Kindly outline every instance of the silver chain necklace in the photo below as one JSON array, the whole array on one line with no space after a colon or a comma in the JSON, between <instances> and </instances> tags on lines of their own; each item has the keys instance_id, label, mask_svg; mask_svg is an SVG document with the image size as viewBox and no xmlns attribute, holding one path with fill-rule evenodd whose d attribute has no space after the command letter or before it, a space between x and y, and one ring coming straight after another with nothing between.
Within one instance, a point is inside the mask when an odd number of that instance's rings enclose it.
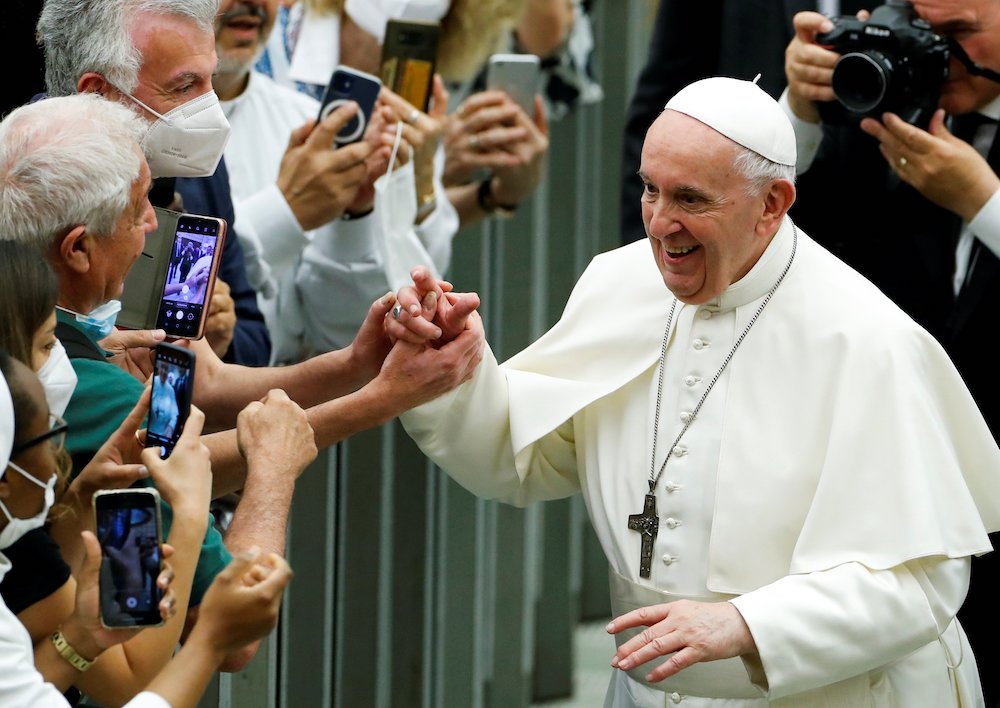
<instances>
[{"instance_id":1,"label":"silver chain necklace","mask_svg":"<svg viewBox=\"0 0 1000 708\"><path fill-rule=\"evenodd\" d=\"M649 491L645 496L643 513L630 515L628 519L628 528L642 533L642 543L640 561L640 577L650 578L653 544L658 532L659 520L656 510L655 488L678 444L693 422L712 389L728 366L738 349L787 274L793 262L797 248L797 228L792 224L793 241L791 254L781 274L766 295L746 326L740 334L720 367L710 381L697 404L687 417L681 430L675 439L658 471L655 465L666 353L678 299L673 298L662 343L658 366L659 372L654 420L653 445L648 483Z\"/></svg>"}]
</instances>

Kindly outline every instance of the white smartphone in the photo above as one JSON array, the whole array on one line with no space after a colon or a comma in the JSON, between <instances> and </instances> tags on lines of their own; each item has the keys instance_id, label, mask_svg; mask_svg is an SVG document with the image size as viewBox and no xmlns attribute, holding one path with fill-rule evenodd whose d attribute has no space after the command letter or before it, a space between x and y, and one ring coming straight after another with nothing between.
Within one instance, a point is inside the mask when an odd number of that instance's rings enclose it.
<instances>
[{"instance_id":1,"label":"white smartphone","mask_svg":"<svg viewBox=\"0 0 1000 708\"><path fill-rule=\"evenodd\" d=\"M487 72L487 88L503 90L522 108L529 117L534 117L534 98L539 86L540 72L540 61L538 56L531 54L493 54L489 60Z\"/></svg>"}]
</instances>

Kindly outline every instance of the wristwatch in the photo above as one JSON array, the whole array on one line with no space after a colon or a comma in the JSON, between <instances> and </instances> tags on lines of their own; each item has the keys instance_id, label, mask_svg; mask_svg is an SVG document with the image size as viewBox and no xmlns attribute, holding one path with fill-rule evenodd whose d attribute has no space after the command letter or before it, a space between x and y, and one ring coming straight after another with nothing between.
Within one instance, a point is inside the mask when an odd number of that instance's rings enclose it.
<instances>
[{"instance_id":1,"label":"wristwatch","mask_svg":"<svg viewBox=\"0 0 1000 708\"><path fill-rule=\"evenodd\" d=\"M61 631L57 629L50 638L56 650L62 658L72 665L77 670L83 672L90 668L95 660L89 660L80 655L74 647L68 643Z\"/></svg>"},{"instance_id":2,"label":"wristwatch","mask_svg":"<svg viewBox=\"0 0 1000 708\"><path fill-rule=\"evenodd\" d=\"M513 216L517 208L516 204L511 205L498 203L494 198L492 192L492 178L487 178L480 183L477 195L477 203L481 210L490 215L501 218L509 218Z\"/></svg>"}]
</instances>

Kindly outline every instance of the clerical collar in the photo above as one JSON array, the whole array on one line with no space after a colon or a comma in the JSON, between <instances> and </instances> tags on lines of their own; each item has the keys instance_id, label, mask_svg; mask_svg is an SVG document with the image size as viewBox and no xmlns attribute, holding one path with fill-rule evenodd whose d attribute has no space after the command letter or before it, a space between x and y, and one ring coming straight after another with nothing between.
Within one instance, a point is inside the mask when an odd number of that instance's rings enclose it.
<instances>
[{"instance_id":1,"label":"clerical collar","mask_svg":"<svg viewBox=\"0 0 1000 708\"><path fill-rule=\"evenodd\" d=\"M704 305L709 309L715 311L728 311L755 301L764 296L773 286L785 267L793 248L792 225L789 217L785 216L779 229L757 262L745 276L731 285L719 296Z\"/></svg>"}]
</instances>

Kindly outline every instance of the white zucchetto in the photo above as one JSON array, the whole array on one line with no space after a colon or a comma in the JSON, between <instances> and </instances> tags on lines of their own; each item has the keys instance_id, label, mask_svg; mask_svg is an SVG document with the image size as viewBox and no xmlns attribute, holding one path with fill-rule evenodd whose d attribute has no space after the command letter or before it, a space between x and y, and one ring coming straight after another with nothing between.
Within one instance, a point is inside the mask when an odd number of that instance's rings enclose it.
<instances>
[{"instance_id":1,"label":"white zucchetto","mask_svg":"<svg viewBox=\"0 0 1000 708\"><path fill-rule=\"evenodd\" d=\"M680 90L666 105L665 109L677 111L696 119L737 143L778 164L794 166L796 162L796 144L794 131L790 122L776 101L753 81L722 77L712 77L697 81Z\"/></svg>"}]
</instances>

